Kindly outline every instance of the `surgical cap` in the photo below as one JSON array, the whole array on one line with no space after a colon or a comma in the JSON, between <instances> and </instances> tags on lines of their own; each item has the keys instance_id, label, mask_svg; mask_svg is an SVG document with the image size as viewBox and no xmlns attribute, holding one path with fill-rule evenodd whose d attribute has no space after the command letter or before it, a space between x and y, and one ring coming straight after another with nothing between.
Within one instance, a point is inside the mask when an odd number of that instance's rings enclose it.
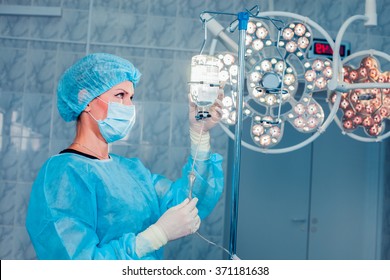
<instances>
[{"instance_id":1,"label":"surgical cap","mask_svg":"<svg viewBox=\"0 0 390 280\"><path fill-rule=\"evenodd\" d=\"M140 78L141 74L137 68L127 60L111 54L103 53L96 53L85 56L64 72L59 82L57 89L57 107L62 118L67 122L75 120L91 101L119 83L126 81L131 81L135 88Z\"/></svg>"}]
</instances>

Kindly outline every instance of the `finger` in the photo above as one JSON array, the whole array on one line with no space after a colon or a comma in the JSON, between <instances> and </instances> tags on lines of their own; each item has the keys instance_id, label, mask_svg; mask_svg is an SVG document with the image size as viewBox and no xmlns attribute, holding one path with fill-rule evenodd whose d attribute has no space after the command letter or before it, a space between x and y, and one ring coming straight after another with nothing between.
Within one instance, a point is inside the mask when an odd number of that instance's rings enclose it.
<instances>
[{"instance_id":1,"label":"finger","mask_svg":"<svg viewBox=\"0 0 390 280\"><path fill-rule=\"evenodd\" d=\"M216 102L210 109L210 112L217 112L224 108L223 104L221 103L223 102L218 101L220 102Z\"/></svg>"},{"instance_id":2,"label":"finger","mask_svg":"<svg viewBox=\"0 0 390 280\"><path fill-rule=\"evenodd\" d=\"M195 232L199 229L201 222L201 220L199 216L197 216L196 221L194 225L194 232Z\"/></svg>"},{"instance_id":3,"label":"finger","mask_svg":"<svg viewBox=\"0 0 390 280\"><path fill-rule=\"evenodd\" d=\"M195 207L192 211L191 209L190 216L194 218L198 215L198 209Z\"/></svg>"},{"instance_id":4,"label":"finger","mask_svg":"<svg viewBox=\"0 0 390 280\"><path fill-rule=\"evenodd\" d=\"M222 115L222 113L223 113L221 108L217 107L216 106L215 111Z\"/></svg>"},{"instance_id":5,"label":"finger","mask_svg":"<svg viewBox=\"0 0 390 280\"><path fill-rule=\"evenodd\" d=\"M222 108L224 107L223 103L219 100L216 100L214 104L210 107L210 110L211 112L217 108Z\"/></svg>"},{"instance_id":6,"label":"finger","mask_svg":"<svg viewBox=\"0 0 390 280\"><path fill-rule=\"evenodd\" d=\"M196 114L196 107L197 107L195 103L194 103L192 98L190 94L188 95L189 101L189 112L190 116L192 116Z\"/></svg>"},{"instance_id":7,"label":"finger","mask_svg":"<svg viewBox=\"0 0 390 280\"><path fill-rule=\"evenodd\" d=\"M210 113L212 117L211 118L211 122L214 123L218 123L220 120L222 116L222 109L221 109L217 107L215 108L214 109L212 113Z\"/></svg>"},{"instance_id":8,"label":"finger","mask_svg":"<svg viewBox=\"0 0 390 280\"><path fill-rule=\"evenodd\" d=\"M224 90L222 89L221 88L218 92L218 99L223 99L224 95Z\"/></svg>"},{"instance_id":9,"label":"finger","mask_svg":"<svg viewBox=\"0 0 390 280\"><path fill-rule=\"evenodd\" d=\"M219 95L215 100L212 106L210 107L212 108L217 106L222 107L223 107L223 105L222 101L224 97L223 95Z\"/></svg>"},{"instance_id":10,"label":"finger","mask_svg":"<svg viewBox=\"0 0 390 280\"><path fill-rule=\"evenodd\" d=\"M192 234L198 231L199 228L201 223L199 218L198 220L197 218L196 222L194 222L191 226L190 230L190 234Z\"/></svg>"},{"instance_id":11,"label":"finger","mask_svg":"<svg viewBox=\"0 0 390 280\"><path fill-rule=\"evenodd\" d=\"M194 197L196 198L194 198L185 206L190 213L194 208L195 208L198 201L198 198Z\"/></svg>"},{"instance_id":12,"label":"finger","mask_svg":"<svg viewBox=\"0 0 390 280\"><path fill-rule=\"evenodd\" d=\"M221 113L222 112L222 108L218 106L214 106L216 107L212 108L212 110L209 110L213 113Z\"/></svg>"},{"instance_id":13,"label":"finger","mask_svg":"<svg viewBox=\"0 0 390 280\"><path fill-rule=\"evenodd\" d=\"M190 104L189 109L189 114L190 116L194 116L196 112L196 107L195 106L191 106Z\"/></svg>"},{"instance_id":14,"label":"finger","mask_svg":"<svg viewBox=\"0 0 390 280\"><path fill-rule=\"evenodd\" d=\"M189 198L187 198L184 200L179 204L171 208L172 209L180 209L186 206L186 204L187 206L189 202Z\"/></svg>"},{"instance_id":15,"label":"finger","mask_svg":"<svg viewBox=\"0 0 390 280\"><path fill-rule=\"evenodd\" d=\"M223 107L223 105L222 100L218 99L217 98L214 104L217 105L214 107Z\"/></svg>"}]
</instances>

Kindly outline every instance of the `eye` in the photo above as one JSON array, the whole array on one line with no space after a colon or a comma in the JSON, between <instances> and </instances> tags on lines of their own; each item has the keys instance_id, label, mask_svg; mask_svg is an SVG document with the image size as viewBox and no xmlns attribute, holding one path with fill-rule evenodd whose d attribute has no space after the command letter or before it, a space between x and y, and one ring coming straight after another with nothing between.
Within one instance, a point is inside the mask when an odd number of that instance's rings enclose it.
<instances>
[{"instance_id":1,"label":"eye","mask_svg":"<svg viewBox=\"0 0 390 280\"><path fill-rule=\"evenodd\" d=\"M124 98L125 94L126 93L120 92L122 93L115 94L115 97L122 99Z\"/></svg>"},{"instance_id":2,"label":"eye","mask_svg":"<svg viewBox=\"0 0 390 280\"><path fill-rule=\"evenodd\" d=\"M133 94L130 98L132 101L134 99L134 95Z\"/></svg>"}]
</instances>

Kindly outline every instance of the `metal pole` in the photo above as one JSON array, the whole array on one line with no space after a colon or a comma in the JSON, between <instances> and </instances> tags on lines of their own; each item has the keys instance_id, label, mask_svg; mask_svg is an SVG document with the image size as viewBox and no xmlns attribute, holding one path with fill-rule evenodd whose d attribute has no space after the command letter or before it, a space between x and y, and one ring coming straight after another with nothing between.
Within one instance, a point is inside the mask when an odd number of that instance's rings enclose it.
<instances>
[{"instance_id":1,"label":"metal pole","mask_svg":"<svg viewBox=\"0 0 390 280\"><path fill-rule=\"evenodd\" d=\"M240 174L241 152L242 121L243 97L245 78L245 38L249 16L249 12L241 12L238 14L239 28L239 45L238 54L239 58L238 63L239 68L237 102L237 110L235 130L234 153L234 162L232 183L232 201L231 216L230 239L229 251L232 256L236 254L237 225L238 215L239 190Z\"/></svg>"}]
</instances>

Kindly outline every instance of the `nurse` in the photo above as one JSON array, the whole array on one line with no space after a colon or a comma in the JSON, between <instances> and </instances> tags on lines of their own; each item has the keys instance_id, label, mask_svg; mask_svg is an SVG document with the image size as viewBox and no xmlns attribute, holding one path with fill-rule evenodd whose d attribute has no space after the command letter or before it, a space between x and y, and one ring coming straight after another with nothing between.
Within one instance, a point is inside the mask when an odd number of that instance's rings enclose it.
<instances>
[{"instance_id":1,"label":"nurse","mask_svg":"<svg viewBox=\"0 0 390 280\"><path fill-rule=\"evenodd\" d=\"M26 226L38 258L43 259L163 259L163 246L168 242L191 234L197 231L202 220L212 211L219 199L223 190L222 156L210 153L210 136L208 131L219 121L218 104L210 111L213 116L202 123L195 120L195 106L190 104L190 121L191 155L183 169L182 178L172 181L158 174L153 174L136 158L125 158L108 152L108 144L121 139L130 133L136 119L136 112L133 102L134 90L140 78L140 73L129 61L111 54L97 53L88 55L69 68L60 79L57 91L59 113L65 121L76 121L76 137L69 147L48 159L41 168L33 185L27 215ZM190 191L189 172L196 175ZM192 164L196 153L196 162ZM192 197L188 198L190 192Z\"/></svg>"}]
</instances>

